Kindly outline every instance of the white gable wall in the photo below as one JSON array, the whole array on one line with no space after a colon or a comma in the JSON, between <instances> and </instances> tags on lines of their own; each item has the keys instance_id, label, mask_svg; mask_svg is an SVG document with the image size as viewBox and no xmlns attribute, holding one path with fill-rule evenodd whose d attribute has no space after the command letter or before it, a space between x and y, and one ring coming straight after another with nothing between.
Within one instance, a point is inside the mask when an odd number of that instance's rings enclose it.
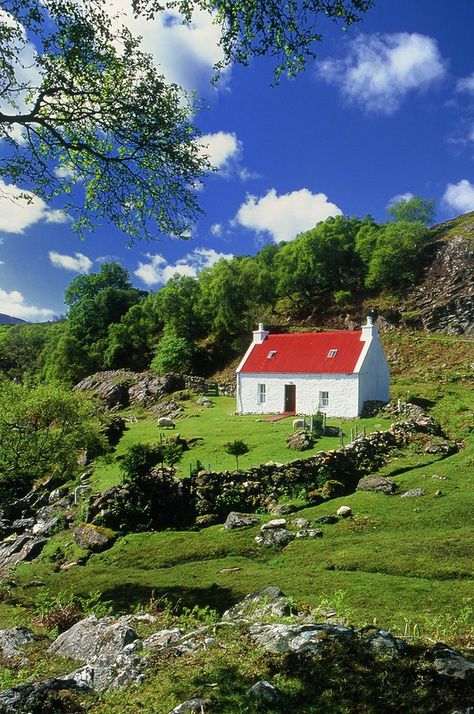
<instances>
[{"instance_id":1,"label":"white gable wall","mask_svg":"<svg viewBox=\"0 0 474 714\"><path fill-rule=\"evenodd\" d=\"M359 414L362 409L365 401L389 401L389 369L381 343L378 339L370 339L367 344L355 369L358 373L360 378L359 386Z\"/></svg>"},{"instance_id":2,"label":"white gable wall","mask_svg":"<svg viewBox=\"0 0 474 714\"><path fill-rule=\"evenodd\" d=\"M261 374L237 373L237 413L271 414L284 412L285 406L285 385L293 383L296 387L296 413L310 415L320 410L325 412L330 417L338 417L353 418L359 415L359 389L358 384L359 378L357 374L302 374L298 373L290 374ZM327 407L319 406L320 392L327 392L329 397L329 403ZM266 399L264 403L258 403L259 389L260 384L265 384Z\"/></svg>"}]
</instances>

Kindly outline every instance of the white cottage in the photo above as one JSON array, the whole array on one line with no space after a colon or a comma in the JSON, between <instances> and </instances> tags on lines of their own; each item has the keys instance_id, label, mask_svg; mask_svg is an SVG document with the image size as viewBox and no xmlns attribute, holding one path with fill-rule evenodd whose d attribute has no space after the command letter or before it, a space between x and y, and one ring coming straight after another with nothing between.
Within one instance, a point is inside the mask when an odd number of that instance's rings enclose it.
<instances>
[{"instance_id":1,"label":"white cottage","mask_svg":"<svg viewBox=\"0 0 474 714\"><path fill-rule=\"evenodd\" d=\"M360 414L366 401L376 400L389 401L389 369L376 327L369 316L367 322L360 330L311 333L271 334L264 329L262 323L253 334L253 340L237 369L237 412L261 414L268 413L290 413L310 415L320 411L325 412L327 416L353 418Z\"/></svg>"}]
</instances>

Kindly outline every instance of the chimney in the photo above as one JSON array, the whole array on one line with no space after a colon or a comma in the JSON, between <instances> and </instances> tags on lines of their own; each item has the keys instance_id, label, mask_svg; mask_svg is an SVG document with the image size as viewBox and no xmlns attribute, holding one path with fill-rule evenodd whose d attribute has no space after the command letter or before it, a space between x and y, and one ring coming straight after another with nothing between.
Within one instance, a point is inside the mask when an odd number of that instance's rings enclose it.
<instances>
[{"instance_id":1,"label":"chimney","mask_svg":"<svg viewBox=\"0 0 474 714\"><path fill-rule=\"evenodd\" d=\"M262 344L268 335L270 333L264 329L263 323L259 323L258 328L257 330L253 331L253 343L256 344Z\"/></svg>"},{"instance_id":2,"label":"chimney","mask_svg":"<svg viewBox=\"0 0 474 714\"><path fill-rule=\"evenodd\" d=\"M377 327L373 324L373 320L372 316L367 316L367 320L366 324L362 326L361 331L362 329L361 341L368 341L372 339L376 339L378 336L378 332Z\"/></svg>"}]
</instances>

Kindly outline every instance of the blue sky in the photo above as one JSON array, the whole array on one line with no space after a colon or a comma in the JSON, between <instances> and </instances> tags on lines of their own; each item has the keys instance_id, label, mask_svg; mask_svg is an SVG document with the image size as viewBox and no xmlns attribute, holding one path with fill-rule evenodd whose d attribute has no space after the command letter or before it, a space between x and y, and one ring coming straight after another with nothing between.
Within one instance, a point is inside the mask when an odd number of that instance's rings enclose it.
<instances>
[{"instance_id":1,"label":"blue sky","mask_svg":"<svg viewBox=\"0 0 474 714\"><path fill-rule=\"evenodd\" d=\"M357 26L344 33L334 25L324 25L325 36L316 62L309 62L305 71L292 81L285 78L273 88L273 64L267 59L256 60L247 68L232 66L214 90L210 84L213 63L218 60L217 31L206 15L198 16L190 29L171 19L150 22L128 20L133 30L142 35L145 48L153 53L168 78L198 92L207 106L195 118L217 172L209 178L198 195L205 214L197 223L189 241L164 238L158 242L139 242L127 249L127 237L105 224L81 241L72 231L69 220L59 211L61 204L48 205L37 199L26 205L15 199L17 188L9 186L0 193L0 312L37 322L65 312L63 290L77 274L96 271L104 260L117 260L129 270L137 287L156 291L176 272L192 276L221 257L256 253L266 242L288 240L331 215L373 215L376 220L387 221L387 206L398 196L417 194L437 201L437 222L474 209L474 1L465 0L376 0L376 5ZM127 11L127 0L113 0L115 6Z\"/></svg>"}]
</instances>

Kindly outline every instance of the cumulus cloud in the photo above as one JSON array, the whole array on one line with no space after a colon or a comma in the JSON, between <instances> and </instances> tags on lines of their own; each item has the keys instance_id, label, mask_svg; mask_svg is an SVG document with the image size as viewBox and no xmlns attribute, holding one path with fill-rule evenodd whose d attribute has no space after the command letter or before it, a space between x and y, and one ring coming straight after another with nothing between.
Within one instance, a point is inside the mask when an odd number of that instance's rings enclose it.
<instances>
[{"instance_id":1,"label":"cumulus cloud","mask_svg":"<svg viewBox=\"0 0 474 714\"><path fill-rule=\"evenodd\" d=\"M159 284L165 284L169 279L175 275L180 275L194 277L201 271L213 265L221 259L230 260L234 255L218 252L213 249L201 248L197 248L172 264L159 254L147 254L148 263L139 262L139 266L134 274L142 280L147 286L151 286Z\"/></svg>"},{"instance_id":2,"label":"cumulus cloud","mask_svg":"<svg viewBox=\"0 0 474 714\"><path fill-rule=\"evenodd\" d=\"M38 321L51 319L55 314L53 310L26 304L23 296L21 292L14 290L9 292L0 289L0 312L15 317L29 321Z\"/></svg>"},{"instance_id":3,"label":"cumulus cloud","mask_svg":"<svg viewBox=\"0 0 474 714\"><path fill-rule=\"evenodd\" d=\"M181 16L174 12L159 12L154 20L148 20L142 16L136 17L132 14L130 0L111 0L110 9L121 12L120 23L126 25L134 35L142 38L142 49L151 54L169 82L173 82L189 90L200 88L209 81L214 74L214 65L224 58L219 43L221 33L220 26L216 21L216 13L202 10L195 10L190 24L183 24ZM223 72L223 84L224 86L227 73Z\"/></svg>"},{"instance_id":4,"label":"cumulus cloud","mask_svg":"<svg viewBox=\"0 0 474 714\"><path fill-rule=\"evenodd\" d=\"M466 77L459 79L456 85L456 90L459 92L463 92L474 95L474 71L472 74Z\"/></svg>"},{"instance_id":5,"label":"cumulus cloud","mask_svg":"<svg viewBox=\"0 0 474 714\"><path fill-rule=\"evenodd\" d=\"M279 242L293 239L298 233L311 228L317 223L330 217L343 214L341 209L329 201L324 193L312 194L308 189L304 188L300 190L278 196L275 189L269 190L265 196L258 198L252 195L248 195L246 201L240 207L235 217L235 222L258 233L267 232L271 234L274 241Z\"/></svg>"},{"instance_id":6,"label":"cumulus cloud","mask_svg":"<svg viewBox=\"0 0 474 714\"><path fill-rule=\"evenodd\" d=\"M404 192L406 193L398 194L389 199L387 206L387 208L388 208L402 201L407 201L411 200L414 196L414 194L410 192Z\"/></svg>"},{"instance_id":7,"label":"cumulus cloud","mask_svg":"<svg viewBox=\"0 0 474 714\"><path fill-rule=\"evenodd\" d=\"M237 138L235 134L221 131L213 134L207 134L200 137L199 142L203 154L207 155L211 164L216 168L224 171L228 168L231 161L237 159L241 152L241 143Z\"/></svg>"},{"instance_id":8,"label":"cumulus cloud","mask_svg":"<svg viewBox=\"0 0 474 714\"><path fill-rule=\"evenodd\" d=\"M68 221L68 216L61 211L50 209L44 201L30 192L22 189L12 184L7 184L0 178L0 230L7 233L20 234L24 233L26 229L35 224L42 221L49 223L64 223Z\"/></svg>"},{"instance_id":9,"label":"cumulus cloud","mask_svg":"<svg viewBox=\"0 0 474 714\"><path fill-rule=\"evenodd\" d=\"M54 267L60 268L83 274L87 274L90 270L93 264L93 261L85 255L79 252L75 252L74 256L66 255L53 251L49 251L49 257L50 261Z\"/></svg>"},{"instance_id":10,"label":"cumulus cloud","mask_svg":"<svg viewBox=\"0 0 474 714\"><path fill-rule=\"evenodd\" d=\"M426 89L446 74L445 63L433 38L415 33L395 33L389 34L360 35L350 43L347 56L342 59L330 59L319 64L319 75L327 81L339 87L344 98L350 103L358 105L365 110L383 114L392 114L397 110L405 97L410 91Z\"/></svg>"},{"instance_id":11,"label":"cumulus cloud","mask_svg":"<svg viewBox=\"0 0 474 714\"><path fill-rule=\"evenodd\" d=\"M456 212L462 213L474 211L474 185L468 179L462 179L456 184L448 184L442 199L446 206Z\"/></svg>"}]
</instances>

